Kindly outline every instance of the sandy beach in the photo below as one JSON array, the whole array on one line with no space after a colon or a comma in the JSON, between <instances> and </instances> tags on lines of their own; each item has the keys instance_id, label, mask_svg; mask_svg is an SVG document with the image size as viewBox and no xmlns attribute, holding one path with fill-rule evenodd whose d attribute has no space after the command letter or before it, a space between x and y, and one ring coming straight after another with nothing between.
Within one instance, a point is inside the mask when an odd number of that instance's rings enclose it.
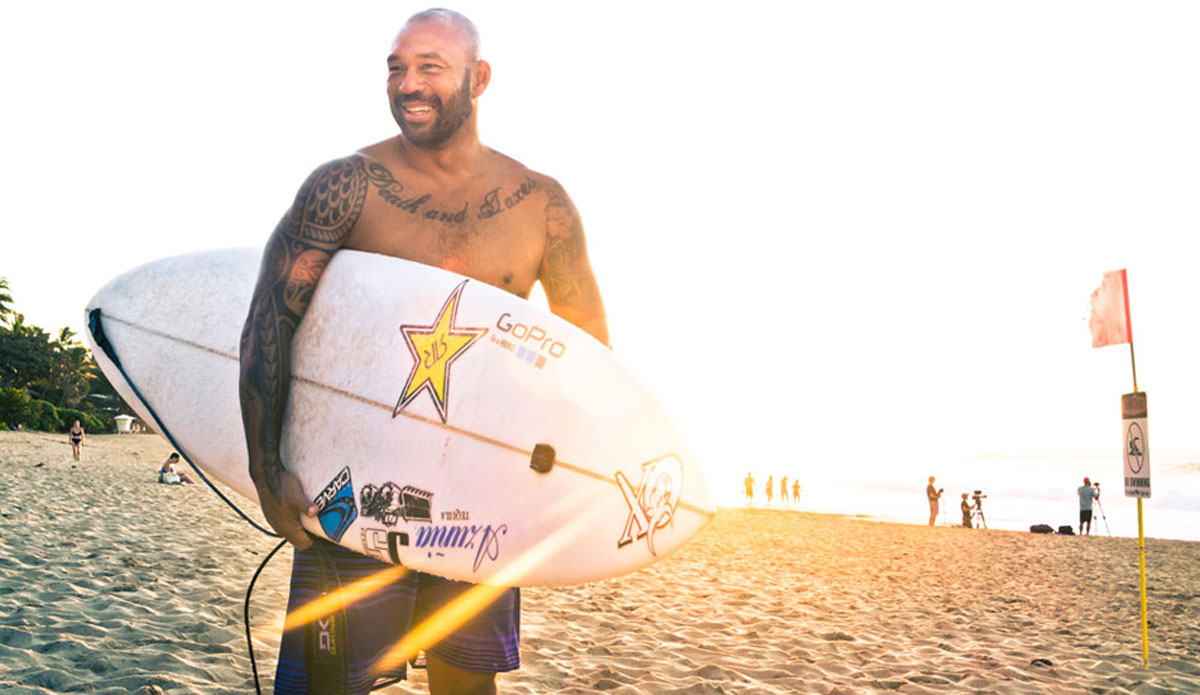
<instances>
[{"instance_id":1,"label":"sandy beach","mask_svg":"<svg viewBox=\"0 0 1200 695\"><path fill-rule=\"evenodd\" d=\"M764 510L723 510L699 537L678 554L631 576L583 586L523 590L522 670L500 676L501 693L1056 693L1200 693L1200 543L1147 540L1151 646L1150 669L1142 670L1135 539L1101 537L1078 538L881 523L838 516ZM154 473L171 448L156 435L90 436L81 463L74 464L64 435L2 432L0 444L0 691L15 694L83 692L117 695L156 692L211 695L254 692L242 621L244 593L253 571L276 543L241 520L206 487L158 486ZM252 621L263 690L270 693L291 556L284 549L263 574L255 590ZM416 671L409 681L381 693L425 693L424 674Z\"/></svg>"}]
</instances>

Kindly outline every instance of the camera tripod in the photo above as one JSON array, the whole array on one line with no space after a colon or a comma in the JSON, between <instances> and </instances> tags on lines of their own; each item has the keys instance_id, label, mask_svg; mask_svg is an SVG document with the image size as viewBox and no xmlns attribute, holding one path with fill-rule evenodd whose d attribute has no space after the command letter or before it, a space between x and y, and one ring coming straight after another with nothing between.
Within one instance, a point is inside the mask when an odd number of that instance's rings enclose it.
<instances>
[{"instance_id":1,"label":"camera tripod","mask_svg":"<svg viewBox=\"0 0 1200 695\"><path fill-rule=\"evenodd\" d=\"M1111 536L1111 531L1108 525L1106 516L1104 512L1102 504L1099 498L1099 492L1100 486L1098 482L1094 486L1097 492L1097 495L1095 499L1095 502L1098 507L1101 516L1104 523L1109 536Z\"/></svg>"},{"instance_id":2,"label":"camera tripod","mask_svg":"<svg viewBox=\"0 0 1200 695\"><path fill-rule=\"evenodd\" d=\"M987 529L986 521L982 507L981 499L977 498L975 500L975 505L972 507L971 514L972 521L975 528L980 528ZM978 523L974 523L977 518Z\"/></svg>"}]
</instances>

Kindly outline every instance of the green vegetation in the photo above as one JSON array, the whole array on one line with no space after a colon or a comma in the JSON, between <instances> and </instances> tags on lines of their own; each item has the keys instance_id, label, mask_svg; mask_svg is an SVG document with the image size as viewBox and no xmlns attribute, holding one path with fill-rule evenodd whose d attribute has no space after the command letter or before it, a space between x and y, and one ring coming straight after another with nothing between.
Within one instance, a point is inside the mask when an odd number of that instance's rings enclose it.
<instances>
[{"instance_id":1,"label":"green vegetation","mask_svg":"<svg viewBox=\"0 0 1200 695\"><path fill-rule=\"evenodd\" d=\"M13 300L7 278L0 277L0 428L17 428L64 432L78 419L87 432L114 431L113 417L128 410L98 367L88 349L79 343L74 333L65 327L55 336L34 325L25 323L25 316L12 310Z\"/></svg>"}]
</instances>

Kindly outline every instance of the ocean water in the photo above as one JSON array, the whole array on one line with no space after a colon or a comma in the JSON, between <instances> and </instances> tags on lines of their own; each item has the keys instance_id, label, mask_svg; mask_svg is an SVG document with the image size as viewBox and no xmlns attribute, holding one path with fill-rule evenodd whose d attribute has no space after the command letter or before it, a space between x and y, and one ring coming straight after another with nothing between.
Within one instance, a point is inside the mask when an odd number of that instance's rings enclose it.
<instances>
[{"instance_id":1,"label":"ocean water","mask_svg":"<svg viewBox=\"0 0 1200 695\"><path fill-rule=\"evenodd\" d=\"M924 493L928 474L937 476L937 485L946 489L943 497L945 513L937 519L939 524L959 525L961 493L979 490L987 497L981 501L988 528L1028 531L1031 525L1045 523L1055 528L1069 523L1078 532L1078 499L1076 491L1085 475L1101 485L1101 497L1093 512L1092 534L1134 537L1138 535L1137 499L1125 496L1120 462L1114 463L1111 456L989 455L942 470L933 469L901 478L894 476L869 480L836 480L804 486L798 509L855 515L908 523L928 523L928 507ZM1164 452L1152 464L1152 498L1143 501L1144 535L1154 538L1200 541L1200 455L1186 452Z\"/></svg>"}]
</instances>

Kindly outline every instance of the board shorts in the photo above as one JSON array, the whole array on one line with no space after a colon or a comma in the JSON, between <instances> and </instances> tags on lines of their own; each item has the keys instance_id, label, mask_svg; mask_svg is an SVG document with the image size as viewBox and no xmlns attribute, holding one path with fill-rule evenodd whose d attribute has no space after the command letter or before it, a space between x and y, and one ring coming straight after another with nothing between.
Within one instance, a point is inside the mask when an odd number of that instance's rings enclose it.
<instances>
[{"instance_id":1,"label":"board shorts","mask_svg":"<svg viewBox=\"0 0 1200 695\"><path fill-rule=\"evenodd\" d=\"M1089 510L1080 510L1080 523L1090 523L1092 519L1092 510L1088 509Z\"/></svg>"},{"instance_id":2,"label":"board shorts","mask_svg":"<svg viewBox=\"0 0 1200 695\"><path fill-rule=\"evenodd\" d=\"M364 695L374 688L406 677L405 662L376 674L376 664L388 654L407 632L473 585L410 570L393 583L345 608L345 627L349 694ZM496 673L519 669L519 588L507 590L463 625L426 651L451 666L475 673ZM359 554L323 540L315 540L321 547L295 551L288 604L289 613L318 597L321 552L333 561L340 584L344 586L392 566L379 560ZM274 692L278 695L308 695L308 674L306 656L306 629L299 627L283 633L280 645Z\"/></svg>"}]
</instances>

